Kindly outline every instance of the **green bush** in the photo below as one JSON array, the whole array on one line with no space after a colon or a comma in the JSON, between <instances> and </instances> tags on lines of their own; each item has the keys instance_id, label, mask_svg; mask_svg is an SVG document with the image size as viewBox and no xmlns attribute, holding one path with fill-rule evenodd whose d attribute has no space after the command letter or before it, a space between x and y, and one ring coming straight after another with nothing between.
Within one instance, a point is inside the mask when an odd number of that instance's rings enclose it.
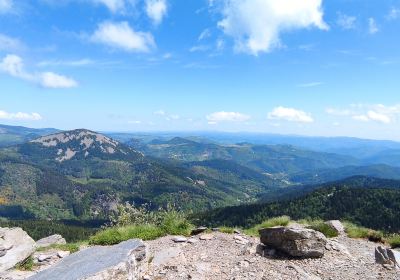
<instances>
[{"instance_id":1,"label":"green bush","mask_svg":"<svg viewBox=\"0 0 400 280\"><path fill-rule=\"evenodd\" d=\"M189 222L184 214L175 210L170 210L163 213L163 218L161 223L161 227L163 231L167 234L176 235L183 235L188 236L193 228L192 224Z\"/></svg>"},{"instance_id":2,"label":"green bush","mask_svg":"<svg viewBox=\"0 0 400 280\"><path fill-rule=\"evenodd\" d=\"M117 244L123 241L136 238L146 240L153 240L165 235L164 231L158 227L154 225L132 225L134 226L116 227L108 228L101 231L97 233L89 239L89 245L112 245Z\"/></svg>"},{"instance_id":3,"label":"green bush","mask_svg":"<svg viewBox=\"0 0 400 280\"><path fill-rule=\"evenodd\" d=\"M279 217L271 218L267 220L266 220L262 223L254 226L254 227L244 230L244 234L245 233L252 236L259 236L259 230L263 228L269 228L277 226L287 226L290 222L291 221L290 217L286 216L281 216Z\"/></svg>"},{"instance_id":4,"label":"green bush","mask_svg":"<svg viewBox=\"0 0 400 280\"><path fill-rule=\"evenodd\" d=\"M348 237L353 238L364 238L374 242L383 242L384 234L380 231L378 231L359 226L349 222L345 222L344 225Z\"/></svg>"},{"instance_id":5,"label":"green bush","mask_svg":"<svg viewBox=\"0 0 400 280\"><path fill-rule=\"evenodd\" d=\"M394 234L390 236L386 239L388 243L389 243L392 248L400 248L400 234Z\"/></svg>"},{"instance_id":6,"label":"green bush","mask_svg":"<svg viewBox=\"0 0 400 280\"><path fill-rule=\"evenodd\" d=\"M223 233L229 234L233 234L235 230L234 228L230 227L223 226L219 228L219 231Z\"/></svg>"}]
</instances>

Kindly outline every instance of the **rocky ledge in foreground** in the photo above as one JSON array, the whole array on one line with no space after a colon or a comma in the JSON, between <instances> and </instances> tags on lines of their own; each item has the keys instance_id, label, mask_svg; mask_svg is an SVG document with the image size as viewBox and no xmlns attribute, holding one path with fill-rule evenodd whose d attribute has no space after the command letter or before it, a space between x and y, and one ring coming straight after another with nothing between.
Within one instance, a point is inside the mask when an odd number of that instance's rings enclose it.
<instances>
[{"instance_id":1,"label":"rocky ledge in foreground","mask_svg":"<svg viewBox=\"0 0 400 280\"><path fill-rule=\"evenodd\" d=\"M140 272L137 262L142 261L146 255L144 243L140 240L129 240L114 246L96 246L88 248L66 257L55 265L27 279L30 280L47 280L51 279L64 280L76 280L80 279L101 280L109 279L118 280L140 280Z\"/></svg>"}]
</instances>

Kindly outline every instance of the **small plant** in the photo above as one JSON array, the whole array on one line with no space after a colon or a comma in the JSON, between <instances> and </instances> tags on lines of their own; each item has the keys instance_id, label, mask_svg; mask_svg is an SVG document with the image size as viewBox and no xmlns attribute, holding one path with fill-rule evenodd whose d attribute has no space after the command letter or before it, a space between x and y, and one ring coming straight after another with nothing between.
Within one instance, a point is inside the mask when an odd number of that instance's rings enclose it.
<instances>
[{"instance_id":1,"label":"small plant","mask_svg":"<svg viewBox=\"0 0 400 280\"><path fill-rule=\"evenodd\" d=\"M400 248L400 234L394 234L390 236L386 239L388 243L389 243L392 248Z\"/></svg>"},{"instance_id":2,"label":"small plant","mask_svg":"<svg viewBox=\"0 0 400 280\"><path fill-rule=\"evenodd\" d=\"M383 236L384 238L383 232L370 229L360 226L354 224L349 222L345 222L344 224L347 235L351 238L364 238L374 242L383 242Z\"/></svg>"},{"instance_id":3,"label":"small plant","mask_svg":"<svg viewBox=\"0 0 400 280\"><path fill-rule=\"evenodd\" d=\"M34 267L34 261L32 256L29 256L28 258L21 262L16 265L15 268L19 270L26 271L32 271Z\"/></svg>"},{"instance_id":4,"label":"small plant","mask_svg":"<svg viewBox=\"0 0 400 280\"><path fill-rule=\"evenodd\" d=\"M219 228L219 231L223 233L230 234L234 234L235 230L234 228L230 227L223 226Z\"/></svg>"},{"instance_id":5,"label":"small plant","mask_svg":"<svg viewBox=\"0 0 400 280\"><path fill-rule=\"evenodd\" d=\"M338 232L333 228L329 225L324 222L325 221L319 220L306 220L300 222L303 223L307 225L307 227L320 232L324 234L326 237L331 238L336 237L338 236Z\"/></svg>"}]
</instances>

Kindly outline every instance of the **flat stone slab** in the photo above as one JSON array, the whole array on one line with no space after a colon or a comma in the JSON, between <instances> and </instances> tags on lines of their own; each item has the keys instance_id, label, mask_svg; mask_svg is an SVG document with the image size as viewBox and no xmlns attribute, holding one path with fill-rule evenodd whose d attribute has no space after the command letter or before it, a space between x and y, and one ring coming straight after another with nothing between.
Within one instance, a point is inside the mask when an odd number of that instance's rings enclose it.
<instances>
[{"instance_id":1,"label":"flat stone slab","mask_svg":"<svg viewBox=\"0 0 400 280\"><path fill-rule=\"evenodd\" d=\"M88 248L68 256L55 265L27 279L30 280L51 280L49 279L66 280L93 279L130 279L128 280L138 279L137 274L136 260L142 260L145 256L145 244L140 240L128 240L117 245L111 246L96 246Z\"/></svg>"}]
</instances>

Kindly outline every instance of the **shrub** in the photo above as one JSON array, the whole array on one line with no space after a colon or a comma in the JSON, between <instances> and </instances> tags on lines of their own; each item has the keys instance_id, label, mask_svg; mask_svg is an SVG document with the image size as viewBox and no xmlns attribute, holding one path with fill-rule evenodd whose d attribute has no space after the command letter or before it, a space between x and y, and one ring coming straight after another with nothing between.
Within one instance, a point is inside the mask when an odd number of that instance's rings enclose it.
<instances>
[{"instance_id":1,"label":"shrub","mask_svg":"<svg viewBox=\"0 0 400 280\"><path fill-rule=\"evenodd\" d=\"M220 227L219 230L220 232L228 234L233 234L235 230L234 228L230 227L222 226L224 227Z\"/></svg>"},{"instance_id":2,"label":"shrub","mask_svg":"<svg viewBox=\"0 0 400 280\"><path fill-rule=\"evenodd\" d=\"M32 256L29 256L28 258L21 262L16 265L15 268L19 270L28 271L32 271L34 266L34 261Z\"/></svg>"},{"instance_id":3,"label":"shrub","mask_svg":"<svg viewBox=\"0 0 400 280\"><path fill-rule=\"evenodd\" d=\"M344 225L347 235L351 238L364 238L374 242L383 242L383 234L382 232L370 229L360 226L354 224L349 222L345 222Z\"/></svg>"},{"instance_id":4,"label":"shrub","mask_svg":"<svg viewBox=\"0 0 400 280\"><path fill-rule=\"evenodd\" d=\"M259 234L259 230L263 228L269 228L277 226L287 226L290 222L291 221L290 217L286 216L281 216L279 217L271 218L267 220L266 220L262 223L254 226L254 227L244 230L245 233L252 236L258 236Z\"/></svg>"},{"instance_id":5,"label":"shrub","mask_svg":"<svg viewBox=\"0 0 400 280\"><path fill-rule=\"evenodd\" d=\"M389 243L392 248L400 248L400 234L394 234L392 235L387 238L387 242Z\"/></svg>"},{"instance_id":6,"label":"shrub","mask_svg":"<svg viewBox=\"0 0 400 280\"><path fill-rule=\"evenodd\" d=\"M160 225L162 229L166 234L177 235L183 235L187 236L191 234L190 233L193 227L189 221L187 219L185 214L181 212L179 212L175 210L170 209L162 213L162 220L161 225Z\"/></svg>"}]
</instances>

